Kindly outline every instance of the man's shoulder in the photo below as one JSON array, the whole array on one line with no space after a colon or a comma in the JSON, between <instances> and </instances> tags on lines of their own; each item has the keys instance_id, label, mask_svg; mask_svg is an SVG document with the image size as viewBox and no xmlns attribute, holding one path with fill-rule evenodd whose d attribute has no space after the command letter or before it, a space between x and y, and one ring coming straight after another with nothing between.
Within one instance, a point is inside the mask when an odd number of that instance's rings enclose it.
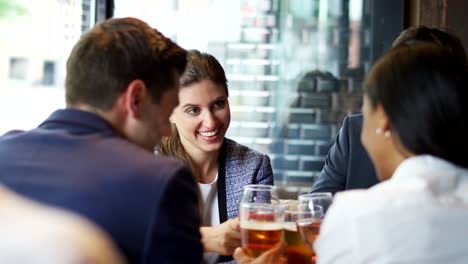
<instances>
[{"instance_id":1,"label":"man's shoulder","mask_svg":"<svg viewBox=\"0 0 468 264\"><path fill-rule=\"evenodd\" d=\"M344 127L346 131L344 132L354 134L356 135L360 135L362 128L363 119L363 115L361 114L354 114L356 115L351 115L346 117L343 123L343 127Z\"/></svg>"},{"instance_id":2,"label":"man's shoulder","mask_svg":"<svg viewBox=\"0 0 468 264\"><path fill-rule=\"evenodd\" d=\"M363 114L352 114L347 117L349 122L356 123L362 123L363 119Z\"/></svg>"},{"instance_id":3,"label":"man's shoulder","mask_svg":"<svg viewBox=\"0 0 468 264\"><path fill-rule=\"evenodd\" d=\"M112 145L112 149L101 149L102 152L111 155L110 159L115 159L116 166L124 167L129 170L133 170L140 175L158 175L165 179L172 176L186 171L185 166L179 161L172 158L161 155L157 155L152 152L146 151L135 145L124 140L118 140Z\"/></svg>"},{"instance_id":4,"label":"man's shoulder","mask_svg":"<svg viewBox=\"0 0 468 264\"><path fill-rule=\"evenodd\" d=\"M17 129L18 130L11 130L5 133L0 135L0 143L7 141L14 140L19 137L23 136L23 135L27 134L28 131L21 130Z\"/></svg>"},{"instance_id":5,"label":"man's shoulder","mask_svg":"<svg viewBox=\"0 0 468 264\"><path fill-rule=\"evenodd\" d=\"M0 138L0 145L12 149L19 144L20 151L17 157L22 157L25 150L34 151L40 151L42 154L42 160L45 164L59 160L69 160L71 163L60 165L66 167L72 167L87 165L85 171L92 174L99 171L104 171L109 173L102 174L101 179L106 179L110 180L118 178L122 180L126 178L131 178L133 182L145 181L148 182L154 181L161 182L170 180L171 176L179 174L184 168L182 163L174 159L155 154L149 151L145 150L123 138L113 134L98 133L81 135L71 134L64 130L50 130L38 128L27 131L21 132L12 132Z\"/></svg>"}]
</instances>

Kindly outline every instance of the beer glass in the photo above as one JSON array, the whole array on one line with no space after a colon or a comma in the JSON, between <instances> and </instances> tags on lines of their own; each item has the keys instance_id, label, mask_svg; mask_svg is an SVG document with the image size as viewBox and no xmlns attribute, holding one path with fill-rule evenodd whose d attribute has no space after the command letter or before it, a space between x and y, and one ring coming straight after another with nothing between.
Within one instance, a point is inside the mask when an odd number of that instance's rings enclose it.
<instances>
[{"instance_id":1,"label":"beer glass","mask_svg":"<svg viewBox=\"0 0 468 264\"><path fill-rule=\"evenodd\" d=\"M315 193L311 193L300 195L299 196L298 200L299 202L303 201L303 205L305 203L309 203L313 205L317 205L321 206L324 214L326 214L327 211L333 200L332 193L328 192L317 192Z\"/></svg>"},{"instance_id":2,"label":"beer glass","mask_svg":"<svg viewBox=\"0 0 468 264\"><path fill-rule=\"evenodd\" d=\"M239 208L241 235L242 247L250 257L257 257L272 247L281 240L281 233L283 221L283 207L279 202L275 186L261 185L246 185L244 189Z\"/></svg>"},{"instance_id":3,"label":"beer glass","mask_svg":"<svg viewBox=\"0 0 468 264\"><path fill-rule=\"evenodd\" d=\"M297 227L300 234L305 243L313 250L313 245L315 241L319 234L321 224L324 217L328 209L332 202L332 194L327 192L328 193L315 193L300 195L298 201L298 209L301 213L297 222Z\"/></svg>"},{"instance_id":4,"label":"beer glass","mask_svg":"<svg viewBox=\"0 0 468 264\"><path fill-rule=\"evenodd\" d=\"M304 217L301 217L302 212L298 209L298 202L294 203L289 203L284 205L284 213L283 236L283 240L287 243L287 247L285 251L285 255L287 259L288 263L301 264L312 264L313 251L305 244L298 232L296 222Z\"/></svg>"}]
</instances>

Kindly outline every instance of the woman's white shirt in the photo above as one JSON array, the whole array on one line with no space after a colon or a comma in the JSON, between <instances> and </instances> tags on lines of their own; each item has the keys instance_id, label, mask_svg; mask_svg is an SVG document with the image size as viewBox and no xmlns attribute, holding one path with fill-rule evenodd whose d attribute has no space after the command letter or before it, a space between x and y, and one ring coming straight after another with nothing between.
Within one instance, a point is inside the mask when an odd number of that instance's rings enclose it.
<instances>
[{"instance_id":1,"label":"woman's white shirt","mask_svg":"<svg viewBox=\"0 0 468 264\"><path fill-rule=\"evenodd\" d=\"M315 249L318 256L318 263L459 263L468 263L468 170L454 165L446 161L432 156L424 155L410 158L402 162L395 172L392 178L367 190L356 190L337 193L324 221L321 228L320 235L315 244Z\"/></svg>"},{"instance_id":2,"label":"woman's white shirt","mask_svg":"<svg viewBox=\"0 0 468 264\"><path fill-rule=\"evenodd\" d=\"M202 226L215 226L220 224L219 214L218 199L217 184L218 174L215 179L212 183L205 184L199 183L199 187L202 199L203 205L203 209L201 217L201 222ZM204 258L206 263L215 263L219 256L219 254L212 252L208 252L204 254Z\"/></svg>"}]
</instances>

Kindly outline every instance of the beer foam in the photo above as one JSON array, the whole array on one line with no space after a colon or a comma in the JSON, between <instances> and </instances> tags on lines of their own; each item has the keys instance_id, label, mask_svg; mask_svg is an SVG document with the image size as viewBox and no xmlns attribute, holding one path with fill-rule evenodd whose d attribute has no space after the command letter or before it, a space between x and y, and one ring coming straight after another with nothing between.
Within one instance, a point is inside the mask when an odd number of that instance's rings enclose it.
<instances>
[{"instance_id":1,"label":"beer foam","mask_svg":"<svg viewBox=\"0 0 468 264\"><path fill-rule=\"evenodd\" d=\"M268 222L256 221L241 221L240 226L243 229L264 230L262 231L274 230L278 230L282 229L283 224L281 223Z\"/></svg>"},{"instance_id":2,"label":"beer foam","mask_svg":"<svg viewBox=\"0 0 468 264\"><path fill-rule=\"evenodd\" d=\"M297 226L295 222L286 222L283 224L283 228L289 231L297 232Z\"/></svg>"}]
</instances>

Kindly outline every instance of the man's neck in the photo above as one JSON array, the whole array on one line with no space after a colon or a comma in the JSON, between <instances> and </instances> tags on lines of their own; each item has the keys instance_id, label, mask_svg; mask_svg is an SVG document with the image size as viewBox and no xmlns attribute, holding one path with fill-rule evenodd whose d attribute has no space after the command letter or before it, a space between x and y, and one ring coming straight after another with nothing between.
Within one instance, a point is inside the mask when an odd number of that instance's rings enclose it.
<instances>
[{"instance_id":1,"label":"man's neck","mask_svg":"<svg viewBox=\"0 0 468 264\"><path fill-rule=\"evenodd\" d=\"M104 110L85 104L76 104L72 105L67 105L67 108L75 109L87 112L92 113L99 116L108 122L111 126L118 134L122 134L121 124L123 123L123 119L122 117L117 110L112 108L113 109L106 111L102 111Z\"/></svg>"}]
</instances>

